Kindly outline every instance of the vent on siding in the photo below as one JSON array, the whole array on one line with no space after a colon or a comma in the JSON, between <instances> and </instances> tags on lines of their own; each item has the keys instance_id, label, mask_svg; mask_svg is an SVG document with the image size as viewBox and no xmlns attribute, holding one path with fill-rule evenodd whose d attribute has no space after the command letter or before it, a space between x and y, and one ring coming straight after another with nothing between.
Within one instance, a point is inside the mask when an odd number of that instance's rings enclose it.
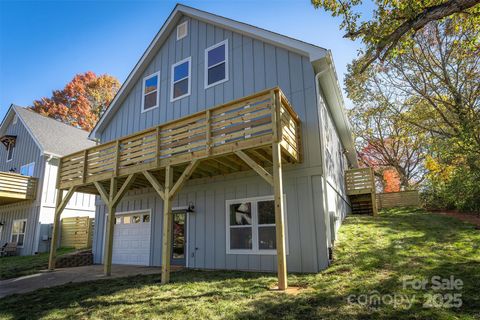
<instances>
[{"instance_id":1,"label":"vent on siding","mask_svg":"<svg viewBox=\"0 0 480 320\"><path fill-rule=\"evenodd\" d=\"M179 40L187 36L188 32L188 21L185 21L177 26L177 40Z\"/></svg>"}]
</instances>

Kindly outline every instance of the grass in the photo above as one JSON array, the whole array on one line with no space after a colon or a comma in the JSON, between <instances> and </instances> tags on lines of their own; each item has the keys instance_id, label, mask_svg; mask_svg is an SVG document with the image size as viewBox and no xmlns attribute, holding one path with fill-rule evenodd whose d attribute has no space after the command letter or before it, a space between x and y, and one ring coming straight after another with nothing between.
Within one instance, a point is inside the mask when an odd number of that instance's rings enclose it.
<instances>
[{"instance_id":1,"label":"grass","mask_svg":"<svg viewBox=\"0 0 480 320\"><path fill-rule=\"evenodd\" d=\"M334 255L335 259L331 267L321 273L289 275L289 284L305 288L297 295L290 295L267 290L276 280L273 274L214 271L216 272L186 270L172 274L172 284L160 285L158 275L153 275L66 285L61 287L40 290L28 294L11 296L0 300L0 318L5 319L248 319L416 319L480 319L480 232L471 225L449 217L430 214L419 210L398 209L384 212L378 217L354 216L348 217L341 229ZM461 294L463 305L459 308L427 308L423 306L425 295L439 293L428 286L423 290L402 287L402 281L406 276L418 279L430 279L433 275L448 279L451 275L464 281L463 289L453 292ZM366 305L348 302L349 296L362 294L393 295L404 295L415 298L411 307L405 302L394 306L388 303ZM451 292L445 289L442 294Z\"/></svg>"},{"instance_id":2,"label":"grass","mask_svg":"<svg viewBox=\"0 0 480 320\"><path fill-rule=\"evenodd\" d=\"M37 272L48 267L48 263L49 253L41 253L33 256L16 256L4 257L0 258L0 280L8 279L32 274ZM74 249L70 248L60 248L57 252L58 256L59 255L74 251Z\"/></svg>"}]
</instances>

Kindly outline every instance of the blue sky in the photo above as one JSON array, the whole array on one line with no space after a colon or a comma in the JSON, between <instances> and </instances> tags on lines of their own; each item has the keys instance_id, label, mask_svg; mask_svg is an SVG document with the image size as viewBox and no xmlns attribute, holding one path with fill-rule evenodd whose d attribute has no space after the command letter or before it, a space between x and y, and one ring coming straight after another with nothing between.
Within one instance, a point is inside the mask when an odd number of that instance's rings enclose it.
<instances>
[{"instance_id":1,"label":"blue sky","mask_svg":"<svg viewBox=\"0 0 480 320\"><path fill-rule=\"evenodd\" d=\"M77 74L90 70L98 74L109 73L123 82L166 19L177 1L129 1L123 0L107 1L17 1L0 0L0 115L2 119L11 102L28 107L34 100L46 96L50 96L53 89L60 89ZM341 85L347 65L356 55L359 44L342 38L343 33L339 29L340 20L334 18L320 10L315 10L308 0L274 0L270 1L248 0L231 0L227 1L211 0L181 1L184 4L319 45L332 50Z\"/></svg>"}]
</instances>

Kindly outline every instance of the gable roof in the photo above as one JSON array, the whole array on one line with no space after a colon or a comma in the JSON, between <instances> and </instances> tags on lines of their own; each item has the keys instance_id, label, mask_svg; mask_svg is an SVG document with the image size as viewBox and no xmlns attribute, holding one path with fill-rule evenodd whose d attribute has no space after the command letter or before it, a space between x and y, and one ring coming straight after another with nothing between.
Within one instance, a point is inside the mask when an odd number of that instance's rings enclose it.
<instances>
[{"instance_id":1,"label":"gable roof","mask_svg":"<svg viewBox=\"0 0 480 320\"><path fill-rule=\"evenodd\" d=\"M90 139L99 138L97 133L103 129L126 97L128 93L139 79L143 72L152 60L159 49L167 39L171 32L180 20L182 16L186 16L236 32L286 49L308 57L313 61L323 58L328 54L328 50L312 44L292 38L254 26L197 9L180 4L177 4L163 25L129 75L112 101L111 105L102 116L90 134Z\"/></svg>"},{"instance_id":2,"label":"gable roof","mask_svg":"<svg viewBox=\"0 0 480 320\"><path fill-rule=\"evenodd\" d=\"M197 9L180 4L177 4L163 25L129 75L112 101L110 106L102 116L88 137L94 139L99 138L99 134L106 126L136 83L182 17L186 16L239 33L275 46L281 47L309 58L315 71L322 74L320 81L327 100L327 105L331 112L348 159L353 167L358 167L354 141L350 125L344 109L344 103L330 50L299 40L254 26Z\"/></svg>"},{"instance_id":3,"label":"gable roof","mask_svg":"<svg viewBox=\"0 0 480 320\"><path fill-rule=\"evenodd\" d=\"M7 129L8 125L16 114L22 123L40 148L41 152L59 157L85 149L94 146L96 143L88 139L88 132L63 123L54 119L39 114L29 109L12 104L0 126L0 134L4 135Z\"/></svg>"}]
</instances>

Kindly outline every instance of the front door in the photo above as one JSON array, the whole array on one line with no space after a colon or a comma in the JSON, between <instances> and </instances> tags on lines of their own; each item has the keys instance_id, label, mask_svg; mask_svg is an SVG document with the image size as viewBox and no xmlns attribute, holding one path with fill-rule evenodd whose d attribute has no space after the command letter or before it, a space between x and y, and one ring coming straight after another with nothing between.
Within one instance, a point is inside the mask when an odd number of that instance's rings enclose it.
<instances>
[{"instance_id":1,"label":"front door","mask_svg":"<svg viewBox=\"0 0 480 320\"><path fill-rule=\"evenodd\" d=\"M186 217L187 213L184 211L174 211L173 214L172 224L173 222L172 231L172 247L171 264L185 266L186 264L186 231Z\"/></svg>"}]
</instances>

